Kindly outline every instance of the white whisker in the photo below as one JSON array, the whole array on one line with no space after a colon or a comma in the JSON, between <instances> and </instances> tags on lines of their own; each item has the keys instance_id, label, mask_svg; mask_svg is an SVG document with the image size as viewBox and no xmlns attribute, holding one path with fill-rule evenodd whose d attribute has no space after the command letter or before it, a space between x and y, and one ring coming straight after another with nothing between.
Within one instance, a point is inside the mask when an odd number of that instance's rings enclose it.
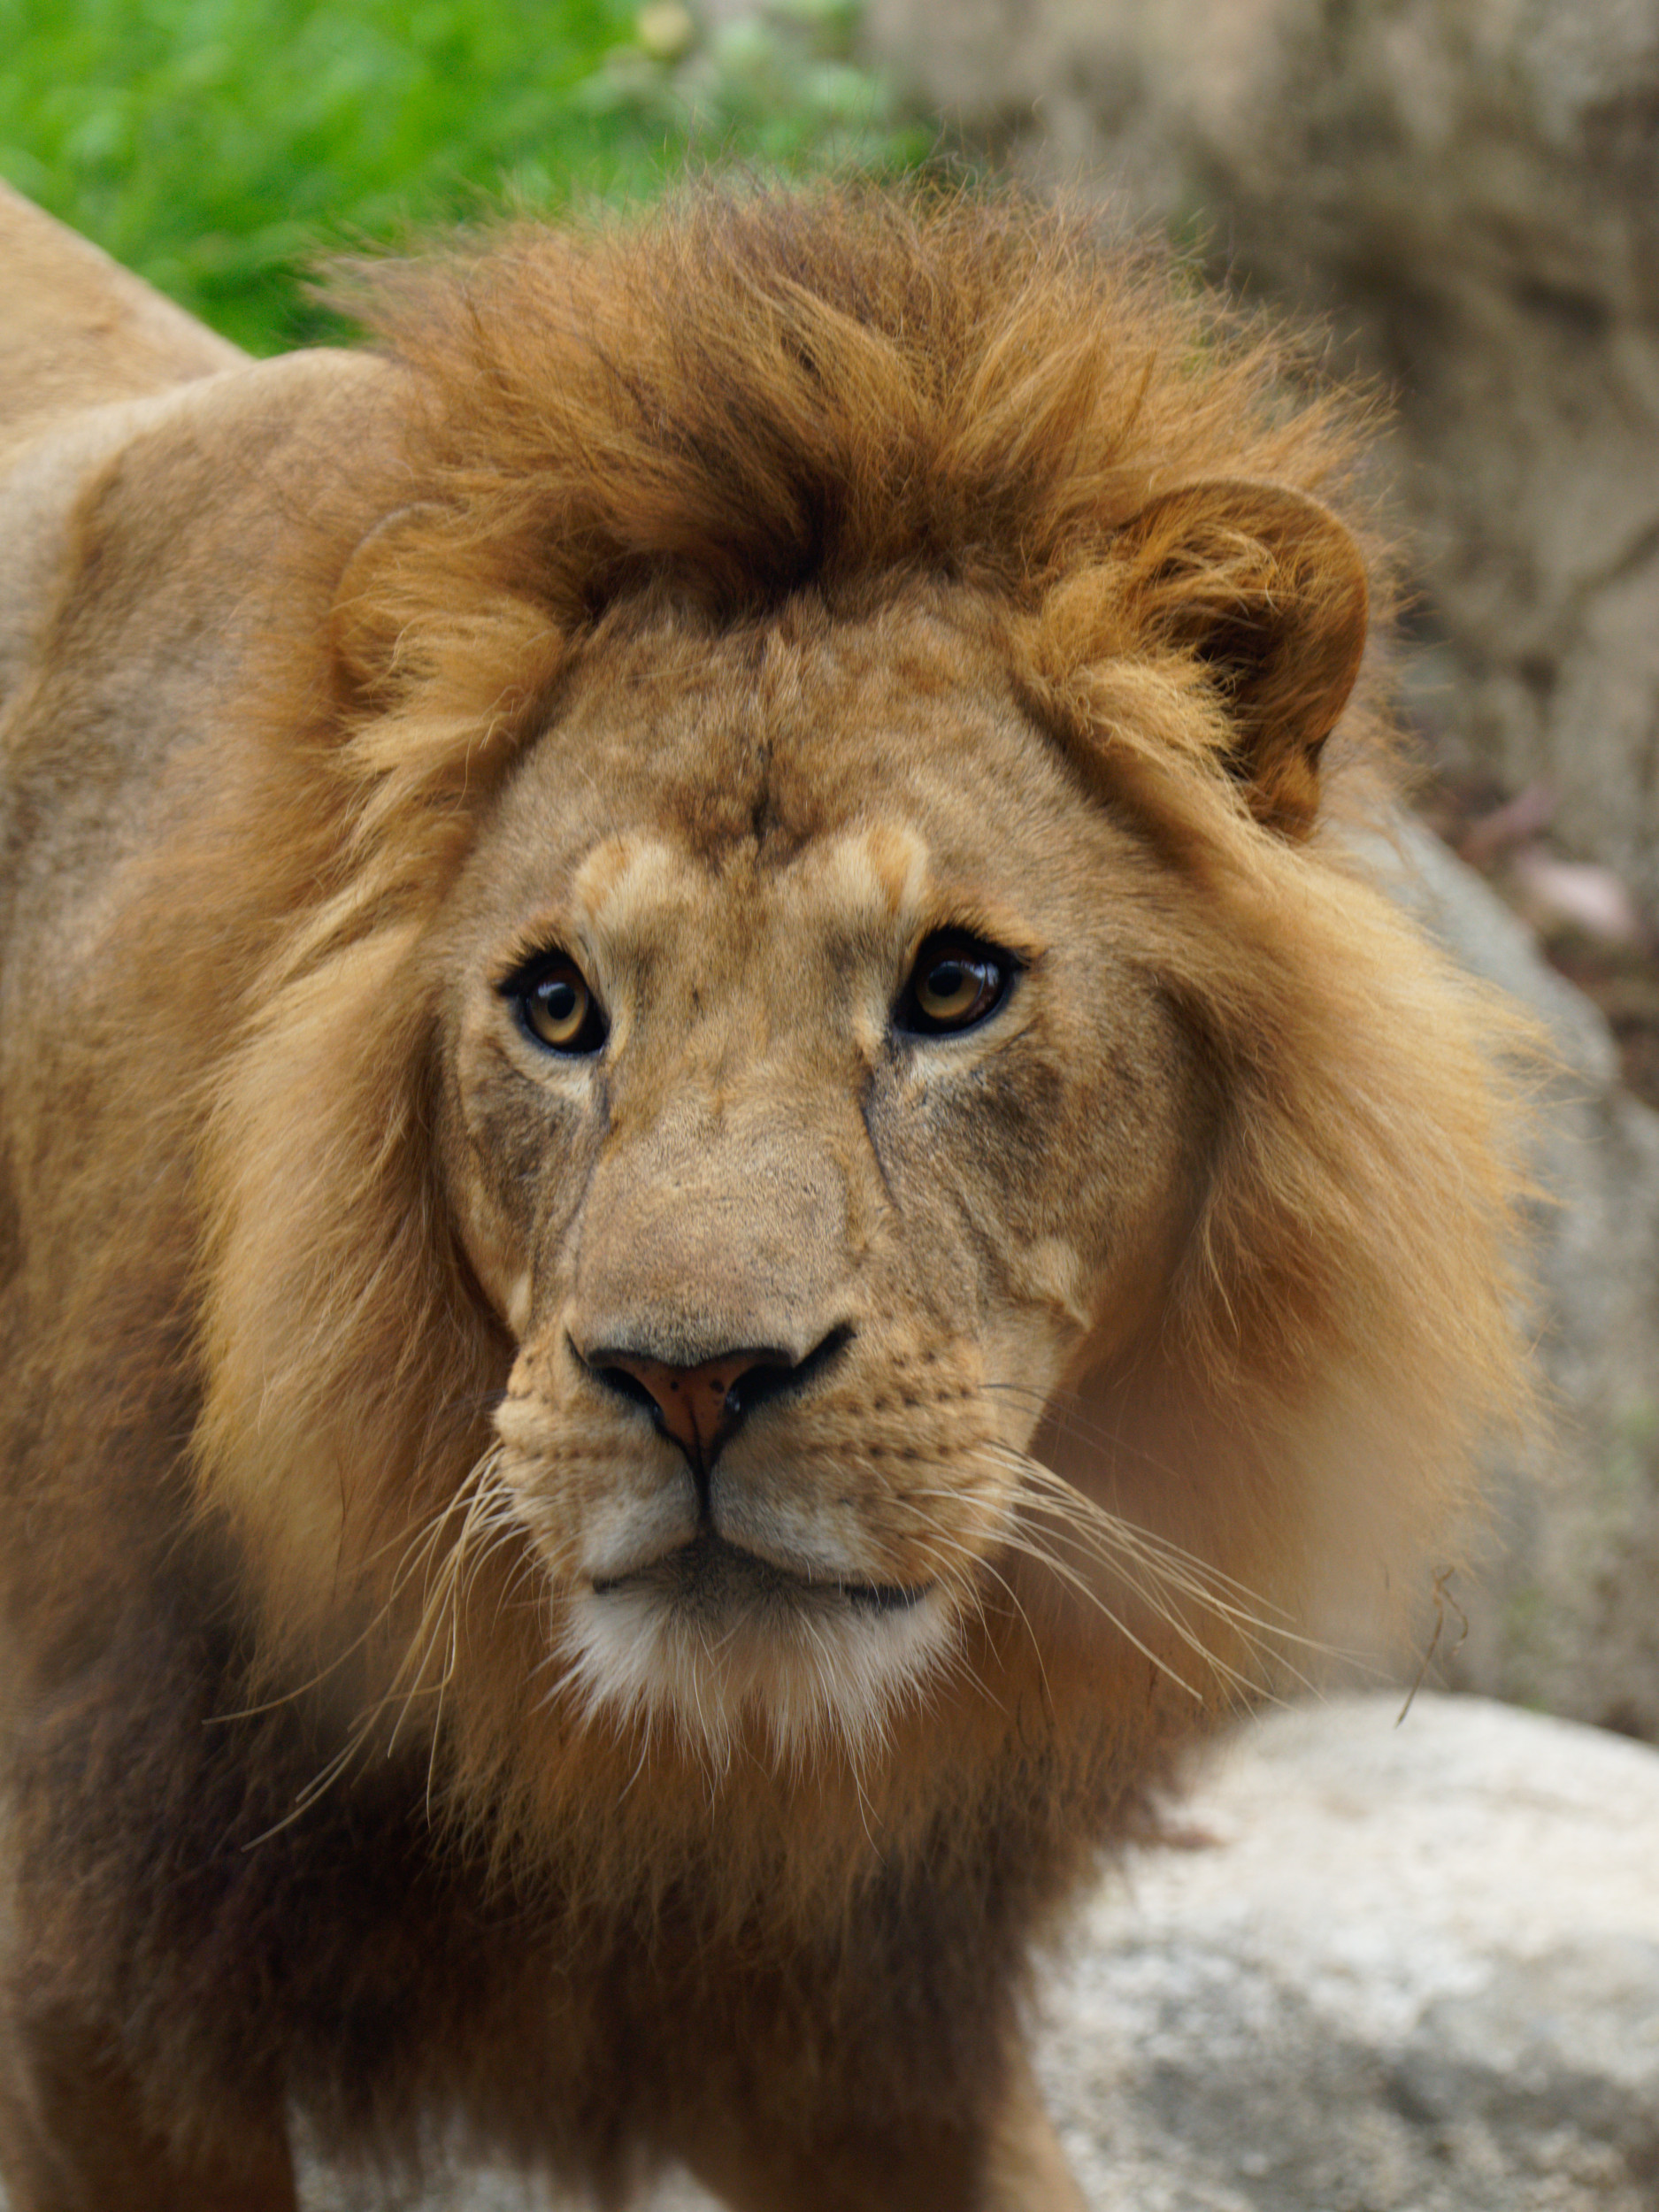
<instances>
[{"instance_id":1,"label":"white whisker","mask_svg":"<svg viewBox=\"0 0 1659 2212\"><path fill-rule=\"evenodd\" d=\"M482 1562L470 1557L481 1528L490 1531L487 1553L511 1532L512 1503L500 1486L501 1447L493 1444L480 1458L453 1495L408 1538L382 1606L350 1649L356 1650L387 1624L402 1595L419 1581L421 1613L386 1691L353 1720L345 1740L299 1793L286 1815L250 1841L250 1849L301 1817L347 1773L363 1753L384 1715L396 1709L383 1755L391 1759L418 1698L435 1697L428 1752L426 1796L429 1817L434 1810L444 1695L459 1666L461 1609ZM431 1679L433 1657L441 1650L444 1655L435 1680ZM342 1663L338 1657L316 1678L319 1683ZM250 1708L250 1715L271 1708Z\"/></svg>"}]
</instances>

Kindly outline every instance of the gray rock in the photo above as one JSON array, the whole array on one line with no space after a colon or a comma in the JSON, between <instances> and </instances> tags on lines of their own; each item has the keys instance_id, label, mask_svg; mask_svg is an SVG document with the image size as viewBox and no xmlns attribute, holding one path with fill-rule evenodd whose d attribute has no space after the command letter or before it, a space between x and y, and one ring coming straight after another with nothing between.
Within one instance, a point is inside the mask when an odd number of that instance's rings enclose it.
<instances>
[{"instance_id":1,"label":"gray rock","mask_svg":"<svg viewBox=\"0 0 1659 2212\"><path fill-rule=\"evenodd\" d=\"M1092 2201L1148 2212L1563 2212L1581 2206L1650 2212L1659 2186L1659 1892L1652 1851L1659 1826L1659 1754L1597 1732L1471 1699L1420 1698L1397 1729L1398 1700L1369 1696L1274 1716L1241 1735L1211 1767L1181 1816L1197 1839L1187 1851L1141 1852L1099 1894L1050 2001L1044 2078Z\"/></svg>"},{"instance_id":2,"label":"gray rock","mask_svg":"<svg viewBox=\"0 0 1659 2212\"><path fill-rule=\"evenodd\" d=\"M1376 863L1466 966L1525 1002L1545 1023L1559 1064L1538 1094L1535 1171L1542 1195L1533 1215L1540 1370L1551 1396L1533 1448L1494 1461L1492 1523L1473 1577L1457 1587L1469 1632L1446 1637L1448 1678L1455 1683L1659 1741L1659 1117L1621 1087L1613 1043L1599 1010L1544 963L1529 932L1478 877L1424 831L1404 824L1397 856L1379 855Z\"/></svg>"}]
</instances>

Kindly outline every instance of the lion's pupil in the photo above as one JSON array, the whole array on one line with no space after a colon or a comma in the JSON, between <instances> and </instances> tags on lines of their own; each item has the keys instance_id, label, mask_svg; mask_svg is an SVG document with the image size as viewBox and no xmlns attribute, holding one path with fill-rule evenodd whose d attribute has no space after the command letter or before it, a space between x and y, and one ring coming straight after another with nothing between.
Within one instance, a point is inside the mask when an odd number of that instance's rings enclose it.
<instances>
[{"instance_id":1,"label":"lion's pupil","mask_svg":"<svg viewBox=\"0 0 1659 2212\"><path fill-rule=\"evenodd\" d=\"M975 980L960 962L940 963L928 979L928 994L933 1012L941 1015L954 1011L967 999L973 988Z\"/></svg>"}]
</instances>

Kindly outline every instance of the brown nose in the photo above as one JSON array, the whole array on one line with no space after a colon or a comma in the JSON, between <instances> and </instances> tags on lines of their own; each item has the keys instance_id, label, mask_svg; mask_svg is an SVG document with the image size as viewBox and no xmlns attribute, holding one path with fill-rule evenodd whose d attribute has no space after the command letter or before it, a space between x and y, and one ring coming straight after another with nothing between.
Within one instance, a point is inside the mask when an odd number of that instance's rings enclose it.
<instances>
[{"instance_id":1,"label":"brown nose","mask_svg":"<svg viewBox=\"0 0 1659 2212\"><path fill-rule=\"evenodd\" d=\"M655 1401L663 1429L682 1447L695 1468L706 1468L744 1409L732 1394L735 1385L757 1369L788 1368L792 1363L774 1353L737 1351L693 1367L680 1367L647 1357L611 1355L604 1359L604 1370L630 1376Z\"/></svg>"}]
</instances>

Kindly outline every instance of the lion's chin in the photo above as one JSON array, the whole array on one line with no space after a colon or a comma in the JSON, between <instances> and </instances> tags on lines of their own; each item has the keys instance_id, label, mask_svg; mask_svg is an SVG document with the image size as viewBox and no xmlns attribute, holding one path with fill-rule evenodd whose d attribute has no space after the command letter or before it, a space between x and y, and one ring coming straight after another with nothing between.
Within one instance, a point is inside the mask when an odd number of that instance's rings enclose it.
<instances>
[{"instance_id":1,"label":"lion's chin","mask_svg":"<svg viewBox=\"0 0 1659 2212\"><path fill-rule=\"evenodd\" d=\"M566 1597L560 1643L565 1686L591 1718L669 1728L691 1749L722 1767L741 1741L790 1763L835 1750L862 1762L879 1753L892 1715L901 1703L926 1693L953 1643L950 1610L938 1588L811 1578L707 1533L630 1571L580 1587Z\"/></svg>"}]
</instances>

